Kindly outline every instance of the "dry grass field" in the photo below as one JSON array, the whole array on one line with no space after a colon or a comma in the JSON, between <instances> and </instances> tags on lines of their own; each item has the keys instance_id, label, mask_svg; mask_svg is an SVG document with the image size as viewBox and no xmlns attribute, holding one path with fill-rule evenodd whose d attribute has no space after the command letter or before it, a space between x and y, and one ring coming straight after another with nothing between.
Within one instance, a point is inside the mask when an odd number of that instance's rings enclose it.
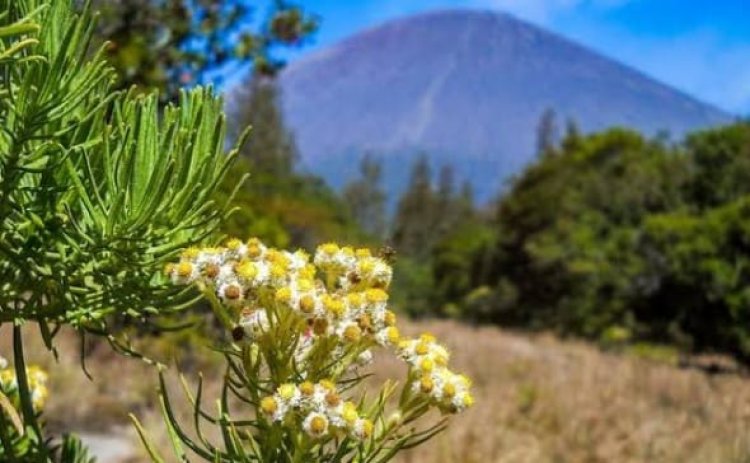
<instances>
[{"instance_id":1,"label":"dry grass field","mask_svg":"<svg viewBox=\"0 0 750 463\"><path fill-rule=\"evenodd\" d=\"M731 463L750 462L750 379L736 374L709 374L694 368L687 369L633 355L607 353L580 341L562 341L550 335L517 334L494 328L472 328L452 322L407 322L404 330L412 334L430 330L452 349L455 368L466 372L474 378L477 406L455 419L449 431L423 447L402 456L400 463L494 462L660 462ZM87 352L89 369L95 380L89 381L78 367L77 340L70 335L60 338L60 361L55 367L45 355L42 363L51 368L51 399L46 413L52 427L68 426L81 431L100 431L116 425L127 425L126 414L132 410L154 434L156 440L164 444L163 431L154 401L155 371L137 361L128 361L112 355L106 346L96 346ZM203 370L208 383L220 374L209 359L193 360L182 368ZM376 376L398 374L398 361L380 362ZM9 356L7 332L0 332L0 354ZM134 439L132 462L146 461ZM161 356L172 357L168 347L156 346ZM175 398L183 403L175 385ZM39 356L39 345L30 347ZM207 388L215 390L217 380Z\"/></svg>"}]
</instances>

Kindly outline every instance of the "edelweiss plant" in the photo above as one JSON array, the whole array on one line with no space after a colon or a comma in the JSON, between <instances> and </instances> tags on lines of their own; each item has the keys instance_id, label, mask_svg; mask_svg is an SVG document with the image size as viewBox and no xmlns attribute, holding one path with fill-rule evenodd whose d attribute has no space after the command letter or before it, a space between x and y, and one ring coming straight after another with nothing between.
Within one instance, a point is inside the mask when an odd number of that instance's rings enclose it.
<instances>
[{"instance_id":1,"label":"edelweiss plant","mask_svg":"<svg viewBox=\"0 0 750 463\"><path fill-rule=\"evenodd\" d=\"M178 453L185 460L181 443L209 462L387 462L399 451L419 444L445 429L446 416L422 428L419 419L435 408L445 416L462 411L473 404L469 379L448 369L449 352L427 333L416 339L403 339L396 325L396 315L388 309L388 293L392 272L389 264L366 249L354 249L331 244L319 246L312 261L305 251L289 252L268 248L255 238L245 243L234 238L223 247L186 250L179 261L167 266L166 273L175 285L197 285L234 341L226 352L227 367L223 393L216 417L201 408L201 387L193 403L195 409L194 438L177 421L162 379L162 389L165 417ZM377 348L397 355L406 363L408 371L399 388L390 379L373 394L365 386L365 369ZM203 434L201 420L221 429L223 445L212 444ZM143 436L154 461L163 461Z\"/></svg>"},{"instance_id":2,"label":"edelweiss plant","mask_svg":"<svg viewBox=\"0 0 750 463\"><path fill-rule=\"evenodd\" d=\"M30 441L38 443L40 456L36 461L58 460L45 448L24 356L21 325L30 322L37 324L50 350L56 329L64 325L110 337L108 321L126 315L136 321L182 308L193 300L196 293L164 283L153 277L183 248L198 242L213 232L226 211L210 202L213 193L235 154L224 154L224 121L219 100L208 90L198 88L182 94L180 105L159 110L156 95L111 92L114 74L102 57L102 50L92 54L89 49L94 24L88 5L77 15L70 0L0 0L0 325L13 325L13 362L21 417ZM1 425L8 424L9 414L0 412Z\"/></svg>"}]
</instances>

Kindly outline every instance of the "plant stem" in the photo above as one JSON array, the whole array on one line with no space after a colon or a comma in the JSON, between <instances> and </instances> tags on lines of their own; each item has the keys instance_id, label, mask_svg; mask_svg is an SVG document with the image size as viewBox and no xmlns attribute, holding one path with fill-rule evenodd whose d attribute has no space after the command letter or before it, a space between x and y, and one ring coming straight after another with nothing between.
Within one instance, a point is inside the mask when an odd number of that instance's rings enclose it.
<instances>
[{"instance_id":1,"label":"plant stem","mask_svg":"<svg viewBox=\"0 0 750 463\"><path fill-rule=\"evenodd\" d=\"M19 461L16 456L12 443L8 434L8 421L4 413L0 410L0 441L2 444L4 451L0 453L1 457L8 458L11 463L14 463Z\"/></svg>"},{"instance_id":2,"label":"plant stem","mask_svg":"<svg viewBox=\"0 0 750 463\"><path fill-rule=\"evenodd\" d=\"M31 428L37 437L36 443L43 454L46 456L46 450L41 430L33 405L31 394L29 387L25 361L21 328L20 323L15 323L13 327L13 340L14 364L21 405L21 409L26 429Z\"/></svg>"}]
</instances>

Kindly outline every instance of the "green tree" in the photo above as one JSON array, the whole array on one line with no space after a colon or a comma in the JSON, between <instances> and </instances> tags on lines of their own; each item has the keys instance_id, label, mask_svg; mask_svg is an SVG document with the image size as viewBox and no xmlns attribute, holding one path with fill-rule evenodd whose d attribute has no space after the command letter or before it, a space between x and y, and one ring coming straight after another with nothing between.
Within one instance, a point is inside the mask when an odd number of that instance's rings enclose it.
<instances>
[{"instance_id":1,"label":"green tree","mask_svg":"<svg viewBox=\"0 0 750 463\"><path fill-rule=\"evenodd\" d=\"M94 7L102 11L97 34L100 40L108 40L111 44L107 49L107 57L120 74L119 87L126 89L134 85L144 89L159 88L165 101L175 101L181 87L220 82L229 69L240 69L243 64L252 63L257 74L273 75L284 63L275 53L278 48L301 45L317 29L317 19L300 8L281 0L270 1L272 9L260 26L254 16L257 12L248 0L117 0L94 0Z\"/></svg>"},{"instance_id":2,"label":"green tree","mask_svg":"<svg viewBox=\"0 0 750 463\"><path fill-rule=\"evenodd\" d=\"M245 127L251 127L253 135L243 147L241 155L249 161L253 175L266 174L281 178L289 177L292 173L295 164L299 157L293 136L285 126L282 113L279 106L277 85L273 79L257 77L248 82L233 95L234 103L230 109L233 122L233 131L235 135L241 134Z\"/></svg>"},{"instance_id":3,"label":"green tree","mask_svg":"<svg viewBox=\"0 0 750 463\"><path fill-rule=\"evenodd\" d=\"M425 261L429 255L436 238L437 204L437 199L432 183L432 173L427 156L423 154L417 158L412 169L409 185L399 200L394 220L393 243L398 252Z\"/></svg>"},{"instance_id":4,"label":"green tree","mask_svg":"<svg viewBox=\"0 0 750 463\"><path fill-rule=\"evenodd\" d=\"M385 233L386 225L385 209L386 195L382 187L382 163L369 153L363 156L360 165L360 177L344 186L343 197L355 221L368 233L376 238L382 239Z\"/></svg>"},{"instance_id":5,"label":"green tree","mask_svg":"<svg viewBox=\"0 0 750 463\"><path fill-rule=\"evenodd\" d=\"M556 112L551 108L547 108L540 117L537 128L537 154L541 156L553 154L558 143L559 137Z\"/></svg>"}]
</instances>

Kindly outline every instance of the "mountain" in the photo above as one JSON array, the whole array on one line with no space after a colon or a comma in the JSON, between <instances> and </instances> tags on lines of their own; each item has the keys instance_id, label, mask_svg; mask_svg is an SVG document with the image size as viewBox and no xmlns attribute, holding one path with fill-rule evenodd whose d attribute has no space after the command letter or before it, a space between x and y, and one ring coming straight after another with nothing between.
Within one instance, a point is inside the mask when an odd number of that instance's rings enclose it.
<instances>
[{"instance_id":1,"label":"mountain","mask_svg":"<svg viewBox=\"0 0 750 463\"><path fill-rule=\"evenodd\" d=\"M280 77L284 117L295 134L305 167L337 186L356 175L358 158L368 150L384 159L389 186L396 190L403 185L416 152L428 153L435 167L451 163L459 175L474 182L479 199L486 200L535 156L536 134L540 117L548 107L556 111L560 127L570 118L584 131L593 131L612 126L628 126L652 135L665 130L678 137L688 130L731 122L731 116L572 41L506 14L466 10L432 12L393 21L358 34L291 63Z\"/></svg>"}]
</instances>

